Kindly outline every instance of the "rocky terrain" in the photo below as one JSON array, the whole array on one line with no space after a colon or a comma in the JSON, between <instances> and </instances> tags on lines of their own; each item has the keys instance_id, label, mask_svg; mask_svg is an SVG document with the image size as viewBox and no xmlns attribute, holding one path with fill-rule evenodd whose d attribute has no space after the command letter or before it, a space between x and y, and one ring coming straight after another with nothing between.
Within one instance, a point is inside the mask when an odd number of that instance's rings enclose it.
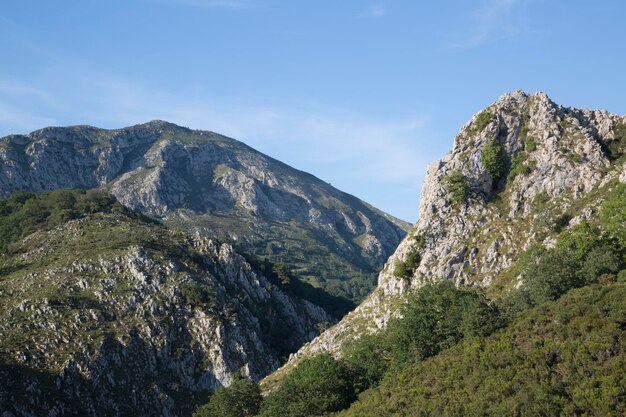
<instances>
[{"instance_id":1,"label":"rocky terrain","mask_svg":"<svg viewBox=\"0 0 626 417\"><path fill-rule=\"evenodd\" d=\"M118 416L127 415L164 416L189 415L217 386L228 385L236 373L258 380L278 367L286 354L295 350L330 324L332 319L322 309L295 297L280 285L256 271L230 246L199 235L191 236L176 232L126 210L116 202L108 202L105 194L97 193L88 203L105 201L103 208L52 227L41 227L26 237L10 242L0 259L0 406L3 417L17 415L57 416L62 415ZM47 224L62 211L45 208L36 213L31 210L54 199L56 207L71 207L75 198L65 192L31 197L29 201L13 198L10 204L21 204L29 214L48 213Z\"/></svg>"},{"instance_id":2,"label":"rocky terrain","mask_svg":"<svg viewBox=\"0 0 626 417\"><path fill-rule=\"evenodd\" d=\"M452 280L458 285L482 285L491 293L504 291L519 284L519 272L514 269L514 262L523 251L535 245L551 247L557 233L595 215L606 194L619 182L626 182L626 116L619 116L605 111L568 108L553 103L544 92L532 95L519 91L504 95L496 102L474 116L459 132L449 153L429 166L422 192L418 222L387 262L380 274L378 287L359 307L294 355L286 366L264 382L268 390L300 359L322 351L330 351L339 356L345 343L364 334L377 332L397 313L408 292L424 283L439 280Z\"/></svg>"},{"instance_id":3,"label":"rocky terrain","mask_svg":"<svg viewBox=\"0 0 626 417\"><path fill-rule=\"evenodd\" d=\"M237 141L212 132L192 130L160 120L123 129L107 130L84 126L62 128L50 127L25 135L13 135L0 139L0 195L5 197L17 190L39 192L65 188L99 188L109 191L126 206L163 220L170 225L194 231L232 244L239 250L258 257L266 257L274 263L286 263L304 280L351 301L359 301L375 286L377 273L409 229L409 224L394 218L308 174L289 167ZM348 311L349 305L332 312L338 316Z\"/></svg>"}]
</instances>

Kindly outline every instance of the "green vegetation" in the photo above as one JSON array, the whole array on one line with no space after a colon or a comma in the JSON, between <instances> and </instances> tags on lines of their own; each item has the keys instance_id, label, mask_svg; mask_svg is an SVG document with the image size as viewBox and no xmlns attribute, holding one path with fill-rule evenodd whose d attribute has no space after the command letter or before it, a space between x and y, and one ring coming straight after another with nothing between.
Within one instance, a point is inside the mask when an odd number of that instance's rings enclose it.
<instances>
[{"instance_id":1,"label":"green vegetation","mask_svg":"<svg viewBox=\"0 0 626 417\"><path fill-rule=\"evenodd\" d=\"M212 307L216 304L216 294L214 289L200 283L194 282L183 284L180 289L183 296L188 304L194 307L198 307L204 309Z\"/></svg>"},{"instance_id":2,"label":"green vegetation","mask_svg":"<svg viewBox=\"0 0 626 417\"><path fill-rule=\"evenodd\" d=\"M532 152L537 149L537 143L535 138L531 137L527 137L525 140L524 145L524 150L528 152Z\"/></svg>"},{"instance_id":3,"label":"green vegetation","mask_svg":"<svg viewBox=\"0 0 626 417\"><path fill-rule=\"evenodd\" d=\"M296 367L279 388L268 395L265 416L316 416L339 410L357 393L360 398L339 416L427 415L623 415L626 411L626 339L623 332L626 319L626 245L624 239L625 185L617 185L607 194L596 223L583 222L560 233L554 248L534 247L525 252L507 272L514 278L521 274L523 284L495 300L489 300L482 291L472 288L457 288L448 281L424 285L409 296L398 319L392 319L385 330L373 335L365 335L345 347L342 358L337 360L325 355L306 360ZM307 382L298 390L290 379L301 380L303 374ZM312 372L325 366L336 371ZM326 398L334 398L332 407L325 404ZM291 409L290 402L293 397L299 405ZM329 388L333 383L339 384L339 389ZM302 392L315 393L305 397Z\"/></svg>"},{"instance_id":4,"label":"green vegetation","mask_svg":"<svg viewBox=\"0 0 626 417\"><path fill-rule=\"evenodd\" d=\"M322 416L347 408L356 398L351 371L342 361L338 361L328 354L322 354L303 361L291 372L279 388L264 399L262 406L261 417L299 417Z\"/></svg>"},{"instance_id":5,"label":"green vegetation","mask_svg":"<svg viewBox=\"0 0 626 417\"><path fill-rule=\"evenodd\" d=\"M393 272L394 276L399 277L409 278L414 275L414 273L421 261L421 255L417 250L413 250L407 254L405 259L397 262Z\"/></svg>"},{"instance_id":6,"label":"green vegetation","mask_svg":"<svg viewBox=\"0 0 626 417\"><path fill-rule=\"evenodd\" d=\"M531 168L526 162L526 157L525 153L519 152L511 158L511 164L507 178L507 183L511 183L518 175L526 175L531 172Z\"/></svg>"},{"instance_id":7,"label":"green vegetation","mask_svg":"<svg viewBox=\"0 0 626 417\"><path fill-rule=\"evenodd\" d=\"M488 124L495 120L495 116L489 111L485 110L478 114L471 129L472 133L478 133L483 131Z\"/></svg>"},{"instance_id":8,"label":"green vegetation","mask_svg":"<svg viewBox=\"0 0 626 417\"><path fill-rule=\"evenodd\" d=\"M454 345L464 338L488 335L498 326L499 321L497 311L491 307L482 293L470 288L463 288L457 289L450 281L443 281L439 283L424 286L411 295L401 314L402 318L391 323L390 328L393 333L392 363L395 368L403 366L414 361L422 360Z\"/></svg>"},{"instance_id":9,"label":"green vegetation","mask_svg":"<svg viewBox=\"0 0 626 417\"><path fill-rule=\"evenodd\" d=\"M208 403L197 410L192 417L251 417L259 414L262 398L258 384L250 380L237 375L231 385L226 388L220 388L210 397Z\"/></svg>"},{"instance_id":10,"label":"green vegetation","mask_svg":"<svg viewBox=\"0 0 626 417\"><path fill-rule=\"evenodd\" d=\"M0 251L6 251L10 244L36 231L43 230L50 230L65 223L69 220L75 219L85 215L101 212L118 212L133 216L140 216L131 212L118 203L116 199L108 194L98 191L72 190L59 190L54 192L35 194L37 193L16 192L6 199L0 201Z\"/></svg>"},{"instance_id":11,"label":"green vegetation","mask_svg":"<svg viewBox=\"0 0 626 417\"><path fill-rule=\"evenodd\" d=\"M378 388L365 392L351 408L340 416L353 417L458 415L472 416L579 415L616 416L626 414L626 340L623 329L626 318L626 284L611 284L607 286L596 285L573 291L558 301L545 304L518 319L506 328L485 339L470 339L426 361L417 363L385 378Z\"/></svg>"},{"instance_id":12,"label":"green vegetation","mask_svg":"<svg viewBox=\"0 0 626 417\"><path fill-rule=\"evenodd\" d=\"M353 302L343 297L330 294L321 288L318 288L304 281L290 270L288 265L283 263L275 264L266 258L255 258L247 255L246 260L252 265L255 270L259 271L271 282L287 292L321 307L328 313L338 318L353 310L357 306Z\"/></svg>"},{"instance_id":13,"label":"green vegetation","mask_svg":"<svg viewBox=\"0 0 626 417\"><path fill-rule=\"evenodd\" d=\"M606 230L612 238L616 239L621 245L626 246L626 184L619 184L603 204L601 212L601 221Z\"/></svg>"},{"instance_id":14,"label":"green vegetation","mask_svg":"<svg viewBox=\"0 0 626 417\"><path fill-rule=\"evenodd\" d=\"M495 183L506 173L507 165L507 158L503 147L496 139L492 139L487 143L483 145L481 152L481 161L483 166Z\"/></svg>"},{"instance_id":15,"label":"green vegetation","mask_svg":"<svg viewBox=\"0 0 626 417\"><path fill-rule=\"evenodd\" d=\"M468 178L459 171L454 171L443 176L443 185L446 190L451 201L455 204L459 204L465 202L469 197L470 191L469 182Z\"/></svg>"},{"instance_id":16,"label":"green vegetation","mask_svg":"<svg viewBox=\"0 0 626 417\"><path fill-rule=\"evenodd\" d=\"M626 124L620 124L615 127L614 134L614 138L608 145L605 149L608 155L611 160L620 160L626 153Z\"/></svg>"}]
</instances>

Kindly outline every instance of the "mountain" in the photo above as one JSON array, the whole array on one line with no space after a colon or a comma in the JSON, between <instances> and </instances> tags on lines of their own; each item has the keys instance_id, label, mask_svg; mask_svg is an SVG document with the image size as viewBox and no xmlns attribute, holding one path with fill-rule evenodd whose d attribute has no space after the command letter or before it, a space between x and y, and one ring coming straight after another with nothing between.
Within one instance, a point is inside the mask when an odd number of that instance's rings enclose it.
<instances>
[{"instance_id":1,"label":"mountain","mask_svg":"<svg viewBox=\"0 0 626 417\"><path fill-rule=\"evenodd\" d=\"M43 192L64 188L98 188L110 192L124 205L168 224L230 243L240 251L256 258L266 258L274 264L286 264L303 280L349 301L324 306L338 318L375 287L377 272L405 235L410 225L378 210L358 199L339 190L311 175L294 169L235 140L207 131L190 130L161 120L122 129L107 130L86 126L44 128L26 135L13 135L0 139L0 195L6 197L15 191Z\"/></svg>"},{"instance_id":2,"label":"mountain","mask_svg":"<svg viewBox=\"0 0 626 417\"><path fill-rule=\"evenodd\" d=\"M4 415L176 416L188 415L216 388L230 383L236 374L259 379L278 367L288 354L316 335L333 320L324 310L295 296L289 286L256 270L228 244L173 230L125 207L102 191L61 190L43 194L17 193L0 203L0 408Z\"/></svg>"},{"instance_id":3,"label":"mountain","mask_svg":"<svg viewBox=\"0 0 626 417\"><path fill-rule=\"evenodd\" d=\"M483 286L491 297L497 298L523 283L520 256L537 247L551 248L555 245L557 234L599 216L599 207L617 185L626 182L626 118L601 110L582 110L556 105L545 93L529 94L518 91L503 95L499 100L477 114L460 130L449 153L429 166L421 195L419 220L386 263L378 278L378 287L366 300L334 326L306 345L282 368L264 381L265 390L272 389L303 359L321 352L331 352L338 357L352 341L384 329L391 318L398 316L408 294L426 283L448 280L460 286Z\"/></svg>"},{"instance_id":4,"label":"mountain","mask_svg":"<svg viewBox=\"0 0 626 417\"><path fill-rule=\"evenodd\" d=\"M412 365L384 379L378 388L364 392L349 410L338 415L345 417L375 417L391 415L420 416L451 415L460 416L493 416L578 415L621 416L626 413L626 394L624 389L626 365L626 340L624 328L626 321L626 282L603 285L596 285L574 290L563 297L526 314L507 327L481 340L466 340L434 357Z\"/></svg>"}]
</instances>

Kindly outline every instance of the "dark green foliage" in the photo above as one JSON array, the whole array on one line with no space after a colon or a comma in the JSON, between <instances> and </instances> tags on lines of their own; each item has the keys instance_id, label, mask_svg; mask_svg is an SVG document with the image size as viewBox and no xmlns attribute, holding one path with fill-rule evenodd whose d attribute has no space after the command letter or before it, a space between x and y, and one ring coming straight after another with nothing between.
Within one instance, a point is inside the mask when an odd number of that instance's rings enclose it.
<instances>
[{"instance_id":1,"label":"dark green foliage","mask_svg":"<svg viewBox=\"0 0 626 417\"><path fill-rule=\"evenodd\" d=\"M428 360L410 366L398 373L388 375L378 388L365 392L351 408L339 416L348 417L413 416L552 416L564 415L617 416L626 415L626 334L623 329L626 318L626 284L612 284L607 286L596 285L573 291L558 301L548 303L526 314L504 329L484 339L465 340L460 344Z\"/></svg>"},{"instance_id":2,"label":"dark green foliage","mask_svg":"<svg viewBox=\"0 0 626 417\"><path fill-rule=\"evenodd\" d=\"M524 287L528 294L533 305L537 305L549 300L554 300L571 289L581 286L583 283L578 274L578 264L572 254L566 251L560 251L550 250L545 253L523 273L524 279Z\"/></svg>"},{"instance_id":3,"label":"dark green foliage","mask_svg":"<svg viewBox=\"0 0 626 417\"><path fill-rule=\"evenodd\" d=\"M459 171L453 171L443 177L443 185L447 192L450 199L454 204L458 204L466 201L469 197L470 190L468 178Z\"/></svg>"},{"instance_id":4,"label":"dark green foliage","mask_svg":"<svg viewBox=\"0 0 626 417\"><path fill-rule=\"evenodd\" d=\"M230 386L218 389L209 399L207 404L197 409L192 417L251 417L259 414L262 398L258 383L237 375Z\"/></svg>"},{"instance_id":5,"label":"dark green foliage","mask_svg":"<svg viewBox=\"0 0 626 417\"><path fill-rule=\"evenodd\" d=\"M263 401L261 417L302 417L323 416L347 408L356 398L356 394L352 374L347 366L343 362L335 360L330 354L323 354L304 360L291 372L279 388L268 395Z\"/></svg>"},{"instance_id":6,"label":"dark green foliage","mask_svg":"<svg viewBox=\"0 0 626 417\"><path fill-rule=\"evenodd\" d=\"M486 110L479 113L471 129L473 133L478 133L483 131L488 124L495 120L495 116L489 111Z\"/></svg>"},{"instance_id":7,"label":"dark green foliage","mask_svg":"<svg viewBox=\"0 0 626 417\"><path fill-rule=\"evenodd\" d=\"M498 181L506 172L507 164L507 158L503 146L496 140L494 139L483 145L481 152L481 161L483 166L494 181Z\"/></svg>"},{"instance_id":8,"label":"dark green foliage","mask_svg":"<svg viewBox=\"0 0 626 417\"><path fill-rule=\"evenodd\" d=\"M570 221L571 221L571 217L572 216L567 213L566 213L562 215L556 218L556 219L553 226L553 231L558 233L568 226Z\"/></svg>"},{"instance_id":9,"label":"dark green foliage","mask_svg":"<svg viewBox=\"0 0 626 417\"><path fill-rule=\"evenodd\" d=\"M353 372L355 388L360 392L377 385L386 373L391 363L392 337L390 332L381 332L380 334L374 335L364 335L347 347L343 359Z\"/></svg>"},{"instance_id":10,"label":"dark green foliage","mask_svg":"<svg viewBox=\"0 0 626 417\"><path fill-rule=\"evenodd\" d=\"M535 138L531 137L527 137L524 142L524 150L527 152L532 152L537 149L537 143Z\"/></svg>"},{"instance_id":11,"label":"dark green foliage","mask_svg":"<svg viewBox=\"0 0 626 417\"><path fill-rule=\"evenodd\" d=\"M618 184L603 204L601 208L601 220L604 227L611 237L618 240L622 246L626 246L626 184Z\"/></svg>"},{"instance_id":12,"label":"dark green foliage","mask_svg":"<svg viewBox=\"0 0 626 417\"><path fill-rule=\"evenodd\" d=\"M180 290L187 303L194 307L207 308L214 306L216 303L216 296L215 289L207 285L202 285L201 283L191 282L183 285Z\"/></svg>"},{"instance_id":13,"label":"dark green foliage","mask_svg":"<svg viewBox=\"0 0 626 417\"><path fill-rule=\"evenodd\" d=\"M614 134L614 138L608 145L605 149L608 155L611 160L617 160L621 158L626 152L626 124L620 124L615 127Z\"/></svg>"},{"instance_id":14,"label":"dark green foliage","mask_svg":"<svg viewBox=\"0 0 626 417\"><path fill-rule=\"evenodd\" d=\"M0 201L0 251L5 251L10 244L38 230L49 230L71 220L88 214L117 211L126 213L130 215L134 215L117 202L115 198L103 192L97 191L73 190L60 190L52 192L36 194L34 193L16 192L8 198Z\"/></svg>"},{"instance_id":15,"label":"dark green foliage","mask_svg":"<svg viewBox=\"0 0 626 417\"><path fill-rule=\"evenodd\" d=\"M413 275L421 260L421 256L417 249L415 249L408 253L406 257L403 261L398 261L395 267L393 272L396 277L402 277L409 278Z\"/></svg>"},{"instance_id":16,"label":"dark green foliage","mask_svg":"<svg viewBox=\"0 0 626 417\"><path fill-rule=\"evenodd\" d=\"M454 345L464 338L479 336L483 336L492 332L499 324L498 313L487 301L483 294L476 290L465 288L457 289L449 280L435 284L423 286L412 295L402 311L402 319L393 322L390 326L394 334L393 361L396 366L402 366L407 363L422 360Z\"/></svg>"},{"instance_id":17,"label":"dark green foliage","mask_svg":"<svg viewBox=\"0 0 626 417\"><path fill-rule=\"evenodd\" d=\"M518 175L526 175L530 173L531 169L526 163L525 159L526 157L524 153L519 152L513 156L511 160L511 164L507 178L508 183L512 182Z\"/></svg>"},{"instance_id":18,"label":"dark green foliage","mask_svg":"<svg viewBox=\"0 0 626 417\"><path fill-rule=\"evenodd\" d=\"M356 306L353 302L343 297L330 294L323 289L315 287L304 281L290 270L286 264L274 264L266 258L257 258L247 255L246 260L254 269L261 272L272 283L279 286L285 291L321 307L328 313L338 319L354 309Z\"/></svg>"},{"instance_id":19,"label":"dark green foliage","mask_svg":"<svg viewBox=\"0 0 626 417\"><path fill-rule=\"evenodd\" d=\"M584 259L592 248L598 245L600 241L601 233L600 228L584 221L574 226L569 230L560 234L556 247L559 251L566 252L573 256L576 260L580 261Z\"/></svg>"}]
</instances>

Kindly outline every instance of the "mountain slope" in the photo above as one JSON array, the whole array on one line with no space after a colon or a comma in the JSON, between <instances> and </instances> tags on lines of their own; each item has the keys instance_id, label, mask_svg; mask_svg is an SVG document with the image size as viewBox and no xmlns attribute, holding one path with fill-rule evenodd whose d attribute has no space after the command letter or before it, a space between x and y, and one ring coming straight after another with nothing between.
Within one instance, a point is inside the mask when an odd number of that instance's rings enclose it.
<instances>
[{"instance_id":1,"label":"mountain slope","mask_svg":"<svg viewBox=\"0 0 626 417\"><path fill-rule=\"evenodd\" d=\"M0 139L0 195L6 196L17 190L40 192L63 188L101 188L109 191L126 206L163 220L167 223L227 241L246 253L267 258L274 263L286 263L303 279L332 293L357 302L374 287L377 272L405 235L410 225L388 215L310 175L287 166L237 141L211 132L190 130L160 120L123 129L106 130L85 126L43 129L27 135L13 135ZM336 314L346 313L348 306Z\"/></svg>"},{"instance_id":2,"label":"mountain slope","mask_svg":"<svg viewBox=\"0 0 626 417\"><path fill-rule=\"evenodd\" d=\"M0 410L21 415L143 415L164 416L187 415L217 387L228 384L238 372L257 380L278 367L285 356L313 337L333 320L322 309L298 298L253 269L232 247L200 236L191 237L130 211L102 192L61 190L46 194L17 193L0 204L0 362Z\"/></svg>"},{"instance_id":3,"label":"mountain slope","mask_svg":"<svg viewBox=\"0 0 626 417\"><path fill-rule=\"evenodd\" d=\"M558 300L544 305L523 316L507 327L484 339L470 339L425 361L410 366L400 372L384 379L379 387L365 392L351 408L339 416L371 417L386 416L479 415L483 416L572 415L622 416L626 411L626 306L626 282L604 286L596 285L574 290Z\"/></svg>"},{"instance_id":4,"label":"mountain slope","mask_svg":"<svg viewBox=\"0 0 626 417\"><path fill-rule=\"evenodd\" d=\"M520 254L534 245L550 247L559 232L596 215L599 205L618 182L626 182L626 118L603 111L581 110L559 106L542 93L531 95L520 91L505 95L470 120L457 135L451 152L429 166L421 196L419 221L389 259L380 274L378 288L356 309L297 353L287 366L265 380L266 389L271 388L300 359L322 351L329 351L339 355L345 343L363 334L374 333L384 327L390 318L397 314L407 292L425 282L447 279L461 285L483 285L490 291L500 292L519 284L520 274L513 266Z\"/></svg>"}]
</instances>

